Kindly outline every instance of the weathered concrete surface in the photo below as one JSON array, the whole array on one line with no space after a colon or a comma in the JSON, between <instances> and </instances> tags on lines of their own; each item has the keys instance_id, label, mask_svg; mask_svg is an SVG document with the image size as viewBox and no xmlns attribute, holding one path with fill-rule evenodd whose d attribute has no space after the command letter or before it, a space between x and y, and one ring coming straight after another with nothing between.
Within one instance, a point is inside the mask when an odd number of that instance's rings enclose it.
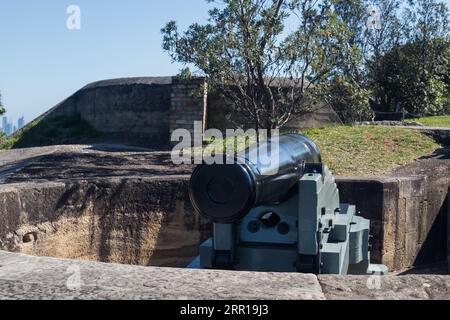
<instances>
[{"instance_id":1,"label":"weathered concrete surface","mask_svg":"<svg viewBox=\"0 0 450 320\"><path fill-rule=\"evenodd\" d=\"M373 234L371 255L373 260L387 265L390 270L401 270L414 266L418 255L430 232L432 223L440 209L428 210L427 180L422 176L409 176L411 177L388 178L384 177L372 178L341 178L337 179L342 201L348 203L355 204L363 216L371 220L371 234ZM443 253L442 243L435 243L433 249ZM436 261L425 261L429 263Z\"/></svg>"},{"instance_id":2,"label":"weathered concrete surface","mask_svg":"<svg viewBox=\"0 0 450 320\"><path fill-rule=\"evenodd\" d=\"M223 299L240 300L322 300L326 299L335 300L343 299L348 300L382 299L387 300L402 300L419 299L423 300L438 299L450 300L450 276L429 275L391 276L373 278L364 276L317 276L309 274L287 273L265 273L147 267L37 257L0 251L0 299L68 299L102 300L109 299L134 299L219 300Z\"/></svg>"},{"instance_id":3,"label":"weathered concrete surface","mask_svg":"<svg viewBox=\"0 0 450 320\"><path fill-rule=\"evenodd\" d=\"M61 145L0 151L0 183L6 183L25 181L55 181L60 177L64 180L75 180L95 176L95 170L99 170L100 176L105 176L105 169L109 170L110 175L121 176L120 172L127 171L127 176L144 176L154 172L156 175L189 173L192 167L182 166L174 166L170 160L169 152L156 152L150 149L112 144L96 144L94 145ZM76 170L77 174L69 169Z\"/></svg>"},{"instance_id":4,"label":"weathered concrete surface","mask_svg":"<svg viewBox=\"0 0 450 320\"><path fill-rule=\"evenodd\" d=\"M363 276L334 276L322 275L319 279L323 292L328 300L430 300L450 300L450 276L428 275L419 275L389 276L385 277L377 276L372 278Z\"/></svg>"},{"instance_id":5,"label":"weathered concrete surface","mask_svg":"<svg viewBox=\"0 0 450 320\"><path fill-rule=\"evenodd\" d=\"M29 158L14 162L4 167L0 171L0 178L5 183L60 181L64 182L98 180L112 178L142 178L175 177L183 175L189 175L192 171L192 166L188 165L174 165L169 152L127 152L123 151L119 152L104 151L96 146L92 146L77 150L57 152ZM0 160L2 156L0 152Z\"/></svg>"},{"instance_id":6,"label":"weathered concrete surface","mask_svg":"<svg viewBox=\"0 0 450 320\"><path fill-rule=\"evenodd\" d=\"M55 259L0 252L0 299L83 299L87 300L96 299L143 299L147 300L158 299L206 300L211 299L251 300L255 299L306 300L323 300L324 296L316 276L306 274L237 272L145 267Z\"/></svg>"},{"instance_id":7,"label":"weathered concrete surface","mask_svg":"<svg viewBox=\"0 0 450 320\"><path fill-rule=\"evenodd\" d=\"M90 181L80 181L69 183L25 183L0 185L0 249L37 255L144 265L185 267L198 253L199 244L211 235L211 227L208 221L195 214L188 199L186 180L165 178L113 179Z\"/></svg>"},{"instance_id":8,"label":"weathered concrete surface","mask_svg":"<svg viewBox=\"0 0 450 320\"><path fill-rule=\"evenodd\" d=\"M218 129L225 133L227 129L246 127L246 129L253 128L253 124L248 122L243 116L233 111L234 110L233 106L228 104L221 95L213 92L208 95L207 128ZM331 125L343 124L334 110L328 104L320 104L314 107L314 111L306 114L299 118L296 118L290 121L286 124L285 129L290 130L295 130L313 128L318 128Z\"/></svg>"},{"instance_id":9,"label":"weathered concrete surface","mask_svg":"<svg viewBox=\"0 0 450 320\"><path fill-rule=\"evenodd\" d=\"M225 129L249 126L248 121L231 113L233 107L227 104L221 94L208 90L203 78L194 77L188 80L170 76L168 77L144 77L113 79L95 82L87 85L42 115L38 119L45 123L48 119L63 118L83 119L100 135L96 137L74 136L69 134L63 138L60 134L50 137L45 136L40 139L20 139L19 146L24 147L32 147L59 144L68 144L102 142L116 143L163 148L167 148L171 144L171 134L178 129L194 130L194 121L202 122L202 127ZM287 124L287 128L294 129L317 127L333 124L341 124L339 118L332 108L322 103L314 107L314 112L309 113L298 119L294 119ZM18 135L28 132L32 125L30 124L20 131ZM37 132L43 132L42 128Z\"/></svg>"},{"instance_id":10,"label":"weathered concrete surface","mask_svg":"<svg viewBox=\"0 0 450 320\"><path fill-rule=\"evenodd\" d=\"M150 152L146 150L114 145L101 145L89 146L75 145L15 150L0 152L0 162L3 166L0 172L0 219L0 249L35 255L143 265L184 267L198 255L199 244L211 236L211 224L194 213L189 201L187 185L192 166L174 166L168 152Z\"/></svg>"},{"instance_id":11,"label":"weathered concrete surface","mask_svg":"<svg viewBox=\"0 0 450 320\"><path fill-rule=\"evenodd\" d=\"M408 177L415 175L424 177L424 185L422 189L424 196L423 201L417 209L417 202L411 208L415 210L422 210L422 215L418 215L417 219L412 218L406 221L406 228L410 228L411 232L418 234L418 237L411 237L411 234L405 236L405 250L411 252L414 248L418 249L414 264L418 265L437 262L446 260L445 245L447 241L447 203L448 189L450 185L450 147L445 147L438 150L432 155L420 159L412 163L399 168L393 171L392 175L399 178ZM415 231L412 227L416 227Z\"/></svg>"}]
</instances>

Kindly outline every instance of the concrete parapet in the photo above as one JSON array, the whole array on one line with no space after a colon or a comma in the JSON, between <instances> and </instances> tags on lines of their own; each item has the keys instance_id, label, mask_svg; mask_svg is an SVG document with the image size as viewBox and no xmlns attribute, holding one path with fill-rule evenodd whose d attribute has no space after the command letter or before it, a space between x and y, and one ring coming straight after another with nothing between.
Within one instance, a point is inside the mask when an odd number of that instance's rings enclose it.
<instances>
[{"instance_id":1,"label":"concrete parapet","mask_svg":"<svg viewBox=\"0 0 450 320\"><path fill-rule=\"evenodd\" d=\"M374 277L364 276L316 276L311 274L283 273L244 272L148 267L67 260L42 257L36 257L0 251L0 299L65 300L131 300L224 300L342 300L394 300L419 299L423 300L442 299L450 299L450 276L420 275Z\"/></svg>"},{"instance_id":2,"label":"concrete parapet","mask_svg":"<svg viewBox=\"0 0 450 320\"><path fill-rule=\"evenodd\" d=\"M179 267L184 267L198 255L199 244L210 236L211 230L209 222L194 213L188 200L186 179L172 179L167 178L127 179L112 179L63 183L25 183L2 185L0 189L0 250L5 250L35 255L131 264Z\"/></svg>"},{"instance_id":3,"label":"concrete parapet","mask_svg":"<svg viewBox=\"0 0 450 320\"><path fill-rule=\"evenodd\" d=\"M0 208L0 249L38 255L157 266L185 266L198 252L198 244L211 236L211 225L194 213L188 198L188 176L153 178L97 179L67 183L56 182L7 184L0 187L0 200L3 204ZM447 224L442 225L440 207L429 202L435 201L429 195L427 180L423 177L397 178L337 178L342 202L356 205L362 216L371 220L372 248L372 261L384 263L392 270L403 270L415 265L446 260Z\"/></svg>"},{"instance_id":4,"label":"concrete parapet","mask_svg":"<svg viewBox=\"0 0 450 320\"><path fill-rule=\"evenodd\" d=\"M66 260L29 256L4 252L0 252L0 299L76 299L95 300L113 299L126 300L130 299L149 300L161 299L180 300L196 300L219 299L242 300L276 299L287 300L323 300L324 296L316 276L308 274L240 272L147 267Z\"/></svg>"},{"instance_id":5,"label":"concrete parapet","mask_svg":"<svg viewBox=\"0 0 450 320\"><path fill-rule=\"evenodd\" d=\"M372 259L376 262L384 263L392 270L402 270L420 263L432 263L444 259L445 247L440 239L445 237L445 228L441 227L440 217L443 204L441 197L436 196L436 186L424 176L381 178L338 178L337 180L342 202L356 205L362 216L371 220L371 232L373 236L372 247Z\"/></svg>"},{"instance_id":6,"label":"concrete parapet","mask_svg":"<svg viewBox=\"0 0 450 320\"><path fill-rule=\"evenodd\" d=\"M414 275L392 276L376 276L372 277L358 276L344 276L320 275L319 280L323 292L327 300L450 300L450 276L438 275Z\"/></svg>"}]
</instances>

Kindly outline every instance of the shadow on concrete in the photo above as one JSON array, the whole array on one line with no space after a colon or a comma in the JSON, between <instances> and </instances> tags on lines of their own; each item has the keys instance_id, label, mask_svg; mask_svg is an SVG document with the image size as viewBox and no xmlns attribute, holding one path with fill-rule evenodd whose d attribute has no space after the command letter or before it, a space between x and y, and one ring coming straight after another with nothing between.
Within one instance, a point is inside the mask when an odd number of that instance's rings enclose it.
<instances>
[{"instance_id":1,"label":"shadow on concrete","mask_svg":"<svg viewBox=\"0 0 450 320\"><path fill-rule=\"evenodd\" d=\"M130 146L115 144L95 144L91 146L86 149L89 150L105 152L113 153L134 152L153 152L158 150L147 148L146 148Z\"/></svg>"},{"instance_id":2,"label":"shadow on concrete","mask_svg":"<svg viewBox=\"0 0 450 320\"><path fill-rule=\"evenodd\" d=\"M438 149L432 153L434 154L424 156L419 159L421 160L433 159L444 160L449 160L450 158L450 147L443 147Z\"/></svg>"},{"instance_id":3,"label":"shadow on concrete","mask_svg":"<svg viewBox=\"0 0 450 320\"><path fill-rule=\"evenodd\" d=\"M139 188L132 188L129 181L124 180L107 196L104 191L98 190L102 194L86 193L91 200L100 199L108 199L102 203L98 203L98 209L93 213L100 216L100 244L94 244L94 251L97 247L99 256L101 262L117 262L125 264L167 267L186 267L199 253L199 245L211 236L211 224L194 213L187 196L184 192L179 183L154 186L149 188L142 183ZM149 255L149 247L153 242L154 249ZM149 233L149 225L155 226L153 230ZM154 193L146 192L147 188Z\"/></svg>"},{"instance_id":4,"label":"shadow on concrete","mask_svg":"<svg viewBox=\"0 0 450 320\"><path fill-rule=\"evenodd\" d=\"M438 263L430 264L422 266L418 266L410 269L406 271L400 273L399 275L428 275L432 274L437 275L442 275L447 274L447 263L445 262L440 262Z\"/></svg>"},{"instance_id":5,"label":"shadow on concrete","mask_svg":"<svg viewBox=\"0 0 450 320\"><path fill-rule=\"evenodd\" d=\"M445 201L434 222L433 223L426 239L422 245L420 250L417 255L414 265L419 267L441 262L446 261L447 257L447 224L448 214L447 201Z\"/></svg>"}]
</instances>

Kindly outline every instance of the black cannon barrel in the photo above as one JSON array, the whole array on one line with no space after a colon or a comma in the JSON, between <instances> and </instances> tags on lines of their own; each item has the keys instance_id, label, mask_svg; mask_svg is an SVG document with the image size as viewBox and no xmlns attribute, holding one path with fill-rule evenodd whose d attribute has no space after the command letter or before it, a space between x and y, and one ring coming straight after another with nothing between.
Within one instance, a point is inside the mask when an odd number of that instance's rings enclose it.
<instances>
[{"instance_id":1,"label":"black cannon barrel","mask_svg":"<svg viewBox=\"0 0 450 320\"><path fill-rule=\"evenodd\" d=\"M235 164L214 164L210 165L204 164L197 166L191 177L189 191L190 198L195 211L217 223L231 223L241 220L254 207L259 205L276 203L286 197L304 173L304 163L322 163L320 152L315 143L305 136L298 134L287 134L253 145L246 150L240 153L233 159L227 158L227 163L232 159Z\"/></svg>"}]
</instances>

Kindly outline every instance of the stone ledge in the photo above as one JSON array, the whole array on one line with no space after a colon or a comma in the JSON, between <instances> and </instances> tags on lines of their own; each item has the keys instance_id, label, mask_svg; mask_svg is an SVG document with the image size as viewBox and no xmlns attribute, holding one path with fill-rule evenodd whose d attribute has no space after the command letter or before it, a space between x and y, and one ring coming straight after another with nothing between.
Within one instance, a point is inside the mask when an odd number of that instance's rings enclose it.
<instances>
[{"instance_id":1,"label":"stone ledge","mask_svg":"<svg viewBox=\"0 0 450 320\"><path fill-rule=\"evenodd\" d=\"M371 278L364 276L337 276L321 275L319 279L323 292L327 300L422 300L450 300L450 276L438 275L413 275L395 276L377 277Z\"/></svg>"},{"instance_id":2,"label":"stone ledge","mask_svg":"<svg viewBox=\"0 0 450 320\"><path fill-rule=\"evenodd\" d=\"M89 300L200 300L323 300L370 300L374 299L397 300L417 299L421 300L440 299L450 300L450 276L430 275L381 276L378 289L369 289L368 282L375 286L377 281L370 281L368 276L343 276L325 275L317 277L310 274L241 272L147 267L37 257L0 251L0 299L18 299L47 300L51 299L68 300L76 299ZM81 286L77 288L78 279L81 279Z\"/></svg>"},{"instance_id":3,"label":"stone ledge","mask_svg":"<svg viewBox=\"0 0 450 320\"><path fill-rule=\"evenodd\" d=\"M139 299L152 300L156 299L195 300L213 299L218 300L226 299L237 300L323 300L324 296L316 276L305 274L240 272L146 267L67 260L30 256L0 251L0 299L130 299ZM79 289L71 290L76 286L77 274L78 269L82 284Z\"/></svg>"}]
</instances>

